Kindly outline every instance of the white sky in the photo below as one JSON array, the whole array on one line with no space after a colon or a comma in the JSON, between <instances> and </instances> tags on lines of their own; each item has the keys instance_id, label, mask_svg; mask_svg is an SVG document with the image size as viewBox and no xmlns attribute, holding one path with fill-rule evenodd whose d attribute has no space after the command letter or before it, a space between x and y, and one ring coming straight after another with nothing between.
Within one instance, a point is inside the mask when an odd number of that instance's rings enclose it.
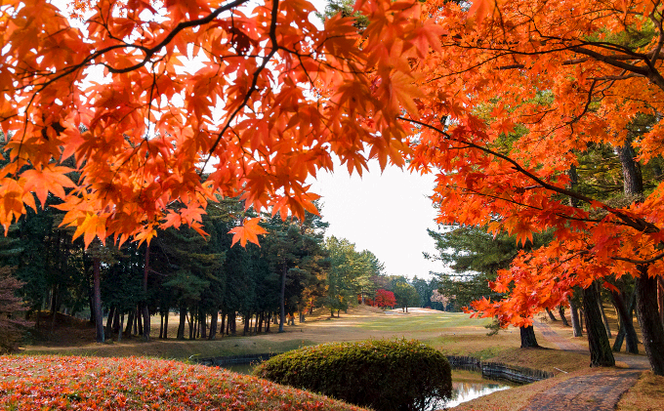
<instances>
[{"instance_id":1,"label":"white sky","mask_svg":"<svg viewBox=\"0 0 664 411\"><path fill-rule=\"evenodd\" d=\"M435 253L434 242L426 233L427 228L436 229L435 211L428 197L433 191L435 176L412 174L393 166L387 166L382 175L377 161L371 161L369 172L365 172L361 178L355 174L351 177L344 166L335 165L335 174L321 173L316 181L312 182L312 191L322 196L322 218L330 224L326 234L345 238L356 244L356 250L360 251L366 249L374 253L384 264L388 275L402 275L409 277L429 278L429 271L443 271L442 263L428 261L423 256L423 252Z\"/></svg>"}]
</instances>

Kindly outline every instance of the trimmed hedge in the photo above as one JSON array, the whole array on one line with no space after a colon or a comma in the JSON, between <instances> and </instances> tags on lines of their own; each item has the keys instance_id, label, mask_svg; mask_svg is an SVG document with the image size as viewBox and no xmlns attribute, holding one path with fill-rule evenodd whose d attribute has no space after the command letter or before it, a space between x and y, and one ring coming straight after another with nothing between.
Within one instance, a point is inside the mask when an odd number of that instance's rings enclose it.
<instances>
[{"instance_id":1,"label":"trimmed hedge","mask_svg":"<svg viewBox=\"0 0 664 411\"><path fill-rule=\"evenodd\" d=\"M302 348L276 356L256 367L253 375L279 383L320 393L361 406L369 406L380 411L424 410L434 401L450 397L452 389L451 368L447 359L442 353L415 340L372 340L348 343L334 343Z\"/></svg>"}]
</instances>

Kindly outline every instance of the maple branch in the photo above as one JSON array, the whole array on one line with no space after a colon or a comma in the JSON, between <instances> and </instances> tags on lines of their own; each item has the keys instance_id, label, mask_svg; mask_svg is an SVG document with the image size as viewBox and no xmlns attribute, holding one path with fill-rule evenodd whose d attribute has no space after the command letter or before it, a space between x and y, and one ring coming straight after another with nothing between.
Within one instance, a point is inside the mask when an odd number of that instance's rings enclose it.
<instances>
[{"instance_id":1,"label":"maple branch","mask_svg":"<svg viewBox=\"0 0 664 411\"><path fill-rule=\"evenodd\" d=\"M656 7L654 7L653 10L649 16L649 18L657 28L659 32L659 36L658 41L652 52L653 58L658 56L664 45L664 29L662 25L662 21L655 18L655 13Z\"/></svg>"},{"instance_id":2,"label":"maple branch","mask_svg":"<svg viewBox=\"0 0 664 411\"><path fill-rule=\"evenodd\" d=\"M646 260L639 260L620 257L612 257L613 260L622 261L633 263L637 265L643 265L652 263L664 258L664 252L663 252L659 254L658 254L651 258Z\"/></svg>"},{"instance_id":3,"label":"maple branch","mask_svg":"<svg viewBox=\"0 0 664 411\"><path fill-rule=\"evenodd\" d=\"M252 82L242 102L231 114L222 129L218 134L217 138L211 147L208 152L208 156L200 170L199 175L202 175L204 169L208 164L225 133L231 126L231 124L239 113L240 111L244 109L252 95L257 89L257 85L259 77L271 59L277 52L279 48L276 36L276 31L279 0L273 0L273 5L271 13L270 31L269 34L270 42L272 47L270 51L263 59L262 63L254 73L252 77Z\"/></svg>"},{"instance_id":4,"label":"maple branch","mask_svg":"<svg viewBox=\"0 0 664 411\"><path fill-rule=\"evenodd\" d=\"M641 74L631 73L632 74L616 75L611 75L596 77L592 77L588 79L597 80L606 80L608 81L623 80L631 78L640 77L645 77L645 76Z\"/></svg>"},{"instance_id":5,"label":"maple branch","mask_svg":"<svg viewBox=\"0 0 664 411\"><path fill-rule=\"evenodd\" d=\"M651 60L645 55L641 55L641 59L646 62L647 67L641 67L631 64L625 63L617 59L613 58L613 56L607 56L595 51L580 46L576 47L572 47L571 49L581 54L587 55L595 59L595 60L603 62L618 68L621 68L627 71L647 77L651 82L664 91L664 78L654 67Z\"/></svg>"},{"instance_id":6,"label":"maple branch","mask_svg":"<svg viewBox=\"0 0 664 411\"><path fill-rule=\"evenodd\" d=\"M483 146L467 141L463 141L436 127L417 120L398 116L397 119L413 123L430 129L443 135L448 140L466 144L471 147L493 156L501 159L511 164L513 169L519 173L534 181L545 189L583 201L603 209L620 219L628 226L642 232L651 234L661 232L658 227L642 218L637 218L631 217L622 212L596 200L579 193L564 188L558 187L543 180L523 167L518 162L507 156Z\"/></svg>"},{"instance_id":7,"label":"maple branch","mask_svg":"<svg viewBox=\"0 0 664 411\"><path fill-rule=\"evenodd\" d=\"M139 45L127 45L143 50L145 53L144 60L132 66L122 69L114 69L107 66L107 67L112 73L119 74L129 72L137 69L145 65L154 54L170 43L179 32L190 27L200 26L212 22L220 13L230 10L243 4L250 0L234 0L232 2L218 8L208 15L202 18L195 20L191 20L179 23L160 43L149 49Z\"/></svg>"}]
</instances>

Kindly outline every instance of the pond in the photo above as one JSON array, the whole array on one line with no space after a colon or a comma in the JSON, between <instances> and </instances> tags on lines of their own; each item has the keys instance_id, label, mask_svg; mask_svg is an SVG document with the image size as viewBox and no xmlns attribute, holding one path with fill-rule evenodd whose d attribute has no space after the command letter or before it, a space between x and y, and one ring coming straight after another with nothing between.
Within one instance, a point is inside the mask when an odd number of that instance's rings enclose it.
<instances>
[{"instance_id":1,"label":"pond","mask_svg":"<svg viewBox=\"0 0 664 411\"><path fill-rule=\"evenodd\" d=\"M439 408L451 408L473 399L499 391L511 388L513 386L506 383L488 380L482 378L480 372L462 371L453 370L452 374L453 382L453 389L452 398L439 406ZM253 364L239 364L235 365L230 365L223 367L234 372L245 374L250 374L253 368Z\"/></svg>"}]
</instances>

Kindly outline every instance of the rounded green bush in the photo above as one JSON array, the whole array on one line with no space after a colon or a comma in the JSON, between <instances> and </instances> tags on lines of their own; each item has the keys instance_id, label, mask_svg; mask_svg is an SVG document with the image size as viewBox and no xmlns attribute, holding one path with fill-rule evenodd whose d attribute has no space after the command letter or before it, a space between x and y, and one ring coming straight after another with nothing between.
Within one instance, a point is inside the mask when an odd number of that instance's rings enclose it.
<instances>
[{"instance_id":1,"label":"rounded green bush","mask_svg":"<svg viewBox=\"0 0 664 411\"><path fill-rule=\"evenodd\" d=\"M276 356L256 367L254 375L279 383L320 393L358 405L371 407L379 411L424 410L435 401L450 397L452 388L450 364L442 353L415 340L372 340L356 342L334 343L302 348Z\"/></svg>"}]
</instances>

